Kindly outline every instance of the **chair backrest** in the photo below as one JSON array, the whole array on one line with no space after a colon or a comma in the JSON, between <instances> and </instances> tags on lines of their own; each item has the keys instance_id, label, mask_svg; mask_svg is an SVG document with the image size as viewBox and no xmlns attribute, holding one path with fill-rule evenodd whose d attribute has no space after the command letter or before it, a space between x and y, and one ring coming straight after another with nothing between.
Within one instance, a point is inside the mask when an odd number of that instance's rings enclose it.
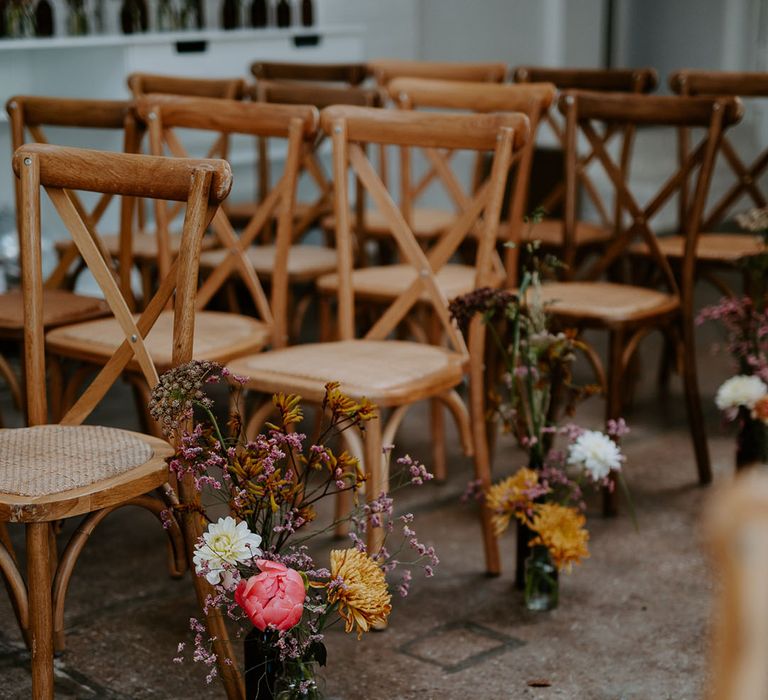
<instances>
[{"instance_id":1,"label":"chair backrest","mask_svg":"<svg viewBox=\"0 0 768 700\"><path fill-rule=\"evenodd\" d=\"M367 68L365 64L352 62L348 63L315 63L258 61L251 64L250 69L253 76L258 80L301 81L305 82L344 83L350 86L356 86L363 82L367 75Z\"/></svg>"},{"instance_id":2,"label":"chair backrest","mask_svg":"<svg viewBox=\"0 0 768 700\"><path fill-rule=\"evenodd\" d=\"M417 61L394 59L376 59L368 63L368 71L380 86L386 86L391 79L405 77L480 82L488 82L499 83L504 82L508 69L506 64L501 62L481 62L475 63L453 62Z\"/></svg>"},{"instance_id":3,"label":"chair backrest","mask_svg":"<svg viewBox=\"0 0 768 700\"><path fill-rule=\"evenodd\" d=\"M768 207L768 190L761 186L760 180L768 166L768 147L759 151L746 162L728 137L724 135L720 149L723 159L734 176L732 184L725 193L711 204L703 218L702 227L704 231L709 231L722 222L740 201L746 196L757 207ZM681 70L670 75L669 84L674 93L686 96L714 96L723 95L754 99L768 98L768 72L737 72L715 71ZM682 128L679 132L679 149L681 158L685 157L690 148L690 133ZM680 198L681 216L687 205L687 189Z\"/></svg>"},{"instance_id":4,"label":"chair backrest","mask_svg":"<svg viewBox=\"0 0 768 700\"><path fill-rule=\"evenodd\" d=\"M245 97L247 90L247 82L240 78L222 78L218 79L185 77L143 73L131 73L127 79L127 84L134 98L149 94L166 94L191 97L203 97L236 100L241 100ZM228 158L230 142L226 134L219 134L210 147L205 157L211 158L216 157L224 159Z\"/></svg>"},{"instance_id":5,"label":"chair backrest","mask_svg":"<svg viewBox=\"0 0 768 700\"><path fill-rule=\"evenodd\" d=\"M131 102L30 96L14 96L8 100L6 107L10 120L13 151L28 142L45 144L49 142L44 127L64 127L82 130L112 130L121 132L123 152L138 152L144 128L134 118ZM111 193L103 193L89 212L78 193L72 192L71 199L108 265L112 266L112 260L109 253L98 236L94 235L113 197ZM119 267L118 273L121 289L130 295L130 274L132 261L131 246L132 224L126 200L121 198ZM60 287L78 256L76 246L72 242L61 257L56 267L46 280L46 286L52 288ZM14 184L16 193L17 229L20 230L20 185L17 179Z\"/></svg>"},{"instance_id":6,"label":"chair backrest","mask_svg":"<svg viewBox=\"0 0 768 700\"><path fill-rule=\"evenodd\" d=\"M658 86L658 73L652 68L622 69L558 68L531 66L520 66L512 70L512 80L517 83L539 82L544 81L552 83L560 90L574 89L605 92L638 93L650 93ZM589 174L588 169L594 157L593 149L589 149L580 156L579 178L586 194L595 208L602 226L609 228L614 215L605 207ZM531 203L534 208L539 207L546 212L553 212L563 203L565 179L554 177L544 185L541 200ZM557 144L564 151L566 138L564 124L554 110L549 110L545 116L545 121ZM566 237L563 241L563 257L567 265L566 273L570 274L575 258L575 243ZM626 139L631 139L633 135L612 125L601 134L602 143L607 144L616 136L622 136ZM626 169L626 158L622 158L622 168Z\"/></svg>"},{"instance_id":7,"label":"chair backrest","mask_svg":"<svg viewBox=\"0 0 768 700\"><path fill-rule=\"evenodd\" d=\"M279 347L287 343L287 265L288 251L292 237L293 210L298 172L305 143L314 141L319 120L318 111L312 106L260 104L208 98L196 98L165 95L147 95L136 99L137 114L148 124L150 145L154 155L162 155L166 150L176 157L189 156L174 132L179 129L210 130L229 136L235 134L286 139L288 143L284 171L278 183L268 192L238 237L223 208L217 211L211 225L221 244L230 252L205 280L197 295L197 308L203 308L234 272L242 279L262 320L273 327L272 344ZM279 217L270 304L246 251L277 211ZM166 235L171 217L165 202L158 202L156 216L158 222L159 244ZM163 244L164 267L170 266L169 245Z\"/></svg>"},{"instance_id":8,"label":"chair backrest","mask_svg":"<svg viewBox=\"0 0 768 700\"><path fill-rule=\"evenodd\" d=\"M576 153L576 138L582 133L594 150L595 159L603 168L616 195L617 207L613 238L602 255L590 265L584 276L588 279L595 279L604 273L628 248L638 236L648 248L652 259L671 293L682 296L689 304L692 290L696 243L715 158L723 130L741 119L743 107L737 98L691 98L577 91L568 91L560 97L558 105L566 120L566 187L565 226L570 232L575 228L578 160ZM622 169L609 154L598 132L601 124L633 129L639 126L680 127L700 127L704 133L698 145L676 169L644 207L639 204ZM680 289L668 261L660 250L650 223L652 219L681 187L692 178L696 170L694 196L685 218L685 248ZM631 158L633 151L631 140L627 139L624 154Z\"/></svg>"},{"instance_id":9,"label":"chair backrest","mask_svg":"<svg viewBox=\"0 0 768 700\"><path fill-rule=\"evenodd\" d=\"M477 225L482 227L478 245L477 286L483 286L490 275L504 188L513 152L523 147L529 138L529 120L522 114L469 115L421 113L413 111L372 109L359 107L333 106L322 111L321 126L333 141L334 202L339 270L338 300L339 308L339 335L343 340L355 337L352 277L352 249L347 182L350 169L361 182L389 225L404 263L412 268L415 280L383 312L364 337L374 339L383 339L390 335L416 304L423 300L434 309L451 347L458 352L467 353L464 339L449 318L446 300L437 284L435 275L451 258L470 230ZM475 194L460 216L428 251L422 250L407 222L366 155L365 144L385 144L400 147L482 151L495 151L491 175Z\"/></svg>"},{"instance_id":10,"label":"chair backrest","mask_svg":"<svg viewBox=\"0 0 768 700\"><path fill-rule=\"evenodd\" d=\"M397 78L390 82L388 88L390 96L401 109L435 108L488 113L494 112L521 113L527 115L530 125L530 137L525 147L515 153L511 163L516 167L509 212L509 238L519 241L522 226L536 131L543 115L547 112L555 97L556 89L552 83L532 83L524 85L499 84L457 81L444 81L415 78ZM452 153L429 149L423 151L431 167L412 185L408 173L410 163L408 149L401 149L402 157L401 172L404 176L401 185L401 208L405 217L409 222L414 202L436 178L450 195L458 211L462 211L471 198L471 194L463 190L448 163ZM505 264L508 284L514 286L517 266L517 248L508 247ZM473 193L479 189L483 173L483 168L476 168L471 189Z\"/></svg>"},{"instance_id":11,"label":"chair backrest","mask_svg":"<svg viewBox=\"0 0 768 700\"><path fill-rule=\"evenodd\" d=\"M372 107L381 107L383 103L382 93L378 89L285 81L260 80L249 89L253 101L272 103L302 105L312 105L320 109L336 104ZM301 236L320 216L332 209L332 179L328 177L317 155L317 151L325 141L325 135L321 132L313 144L307 144L302 160L300 174L306 172L313 181L318 191L318 195L302 213L301 217L295 221L293 232L294 239ZM259 171L259 199L264 200L271 178L267 138L260 138L258 145ZM361 195L356 200L356 206L362 209L364 199Z\"/></svg>"},{"instance_id":12,"label":"chair backrest","mask_svg":"<svg viewBox=\"0 0 768 700\"><path fill-rule=\"evenodd\" d=\"M128 363L134 359L149 385L154 386L158 380L158 372L144 344L144 339L167 303L174 303L173 363L182 363L191 359L194 324L194 306L201 239L206 227L231 188L232 178L228 163L218 160L190 160L105 152L28 143L15 151L12 167L19 181L21 205L21 249L24 314L25 368L29 425L48 423L42 287L40 212L40 189L45 189L85 263L93 275L125 336L124 341L60 422L73 426L83 422L118 378ZM87 191L124 197L131 201L138 197L166 199L186 203L181 253L139 319L134 319L126 299L113 277L72 197L73 191Z\"/></svg>"}]
</instances>

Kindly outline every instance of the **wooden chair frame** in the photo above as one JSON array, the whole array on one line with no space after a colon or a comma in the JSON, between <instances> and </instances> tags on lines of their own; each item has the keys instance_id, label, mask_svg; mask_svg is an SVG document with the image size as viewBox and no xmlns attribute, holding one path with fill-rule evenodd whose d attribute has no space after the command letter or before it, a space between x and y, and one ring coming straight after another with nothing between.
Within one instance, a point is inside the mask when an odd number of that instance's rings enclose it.
<instances>
[{"instance_id":1,"label":"wooden chair frame","mask_svg":"<svg viewBox=\"0 0 768 700\"><path fill-rule=\"evenodd\" d=\"M369 107L380 107L383 103L382 95L378 90L353 87L343 87L287 82L270 81L261 79L250 91L251 97L256 102L299 105L312 105L319 109L338 104L345 104ZM294 225L293 236L295 242L321 217L333 210L333 186L332 181L317 157L318 150L326 140L326 135L320 132L314 142L306 144L300 167L300 175L305 172L311 177L319 192L318 196L297 218ZM258 142L259 166L259 201L264 201L270 180L270 174L268 150L268 139L259 137Z\"/></svg>"},{"instance_id":2,"label":"wooden chair frame","mask_svg":"<svg viewBox=\"0 0 768 700\"><path fill-rule=\"evenodd\" d=\"M358 86L367 78L368 67L363 63L313 63L291 62L259 61L251 64L250 71L257 81L299 81L309 83L341 83L350 86Z\"/></svg>"},{"instance_id":3,"label":"wooden chair frame","mask_svg":"<svg viewBox=\"0 0 768 700\"><path fill-rule=\"evenodd\" d=\"M748 163L740 157L728 135L724 135L721 141L720 150L727 165L737 180L724 195L712 205L711 210L703 215L702 230L711 231L742 196L747 195L757 207L768 207L768 199L759 186L759 179L768 167L768 148L764 149ZM698 71L684 70L672 74L669 79L670 86L675 93L685 96L735 96L749 98L768 98L768 73L747 73ZM690 134L688 129L680 128L679 133L680 158L684 159L690 149ZM686 187L681 193L680 210L682 216L687 208L688 192Z\"/></svg>"},{"instance_id":4,"label":"wooden chair frame","mask_svg":"<svg viewBox=\"0 0 768 700\"><path fill-rule=\"evenodd\" d=\"M575 146L578 130L586 137L617 194L616 235L604 252L583 275L584 280L596 281L627 251L634 238L640 237L649 249L652 262L657 266L669 291L670 303L665 307L651 310L626 321L609 322L585 309L580 323L606 328L610 331L608 381L606 417L615 419L621 416L623 377L641 340L652 330L661 327L674 335L686 392L686 399L700 483L708 483L712 478L694 361L695 349L693 329L693 288L696 242L718 147L723 129L741 119L742 108L738 100L727 99L683 98L568 91L559 99L559 109L567 119L566 166L566 227L574 227L576 223L575 210L578 164ZM626 129L649 125L701 127L706 131L700 143L643 208L627 186L625 171L610 156L595 127L594 122L615 123ZM685 250L680 281L675 276L668 261L661 252L649 222L674 193L688 182L694 168L698 168L694 199L686 215ZM616 509L613 493L607 495L606 510L612 512ZM565 298L568 292L568 282L558 286ZM558 317L557 305L550 309Z\"/></svg>"},{"instance_id":5,"label":"wooden chair frame","mask_svg":"<svg viewBox=\"0 0 768 700\"><path fill-rule=\"evenodd\" d=\"M157 371L144 346L144 339L162 310L173 298L174 308L174 363L179 364L191 359L198 257L204 230L231 187L231 173L226 163L212 160L177 160L31 144L17 149L12 163L20 184L22 269L25 322L25 369L29 386L37 389L26 394L30 426L48 424L45 365L45 344L42 320L43 283L41 267L40 188L45 189L87 265L91 270L125 335L124 342L64 418L61 425L79 426L100 402L132 357L136 358L148 382L157 382ZM171 450L163 440L142 436L153 449L156 459L134 469L129 479L118 477L46 497L15 497L5 493L0 503L0 521L26 523L28 581L26 585L7 542L0 544L0 568L8 581L18 618L29 639L32 656L32 681L34 698L53 698L53 650L63 642L63 605L74 564L90 532L111 511L126 504L144 507L157 515L165 507L144 494L163 484L168 471L159 467ZM159 197L188 203L184 224L182 254L137 322L94 238L86 219L80 213L71 192L79 190L122 196L131 201L138 197ZM84 515L83 524L70 541L57 567L50 537L51 523L61 518ZM210 615L208 622L218 652L226 659L232 654L221 616ZM200 529L199 519L190 512L183 517L189 561ZM226 667L222 669L233 697L238 697L239 681ZM196 497L192 483L180 483L182 499L193 501ZM204 580L194 576L201 605L210 589Z\"/></svg>"},{"instance_id":6,"label":"wooden chair frame","mask_svg":"<svg viewBox=\"0 0 768 700\"><path fill-rule=\"evenodd\" d=\"M142 126L135 121L130 102L26 96L13 96L6 105L11 124L12 144L14 151L27 142L26 134L30 135L35 143L46 144L48 140L42 128L48 126L116 130L123 131L123 150L127 153L138 153L143 131ZM70 197L78 213L85 223L104 260L112 267L112 258L96 232L99 223L113 198L112 194L102 194L89 212L77 192L73 192ZM130 221L124 219L125 209L121 209L120 250L117 273L122 289L134 303L130 294L130 273L132 262ZM79 256L75 245L72 241L62 254L56 267L45 282L45 287L51 289L61 287L65 282L70 269ZM16 181L17 224L20 231L20 186Z\"/></svg>"},{"instance_id":7,"label":"wooden chair frame","mask_svg":"<svg viewBox=\"0 0 768 700\"><path fill-rule=\"evenodd\" d=\"M431 307L449 346L469 361L469 352L463 337L449 319L446 300L434 276L447 264L468 232L484 214L478 252L476 288L489 283L495 252L495 242L506 175L509 171L514 150L520 149L528 140L528 119L522 115L482 115L471 118L476 120L474 133L465 131L468 119L463 115L440 115L439 125L433 122L434 116L405 111L391 114L357 108L336 106L324 110L321 116L322 128L332 137L334 148L334 182L345 182L350 168L388 221L403 259L419 273L404 292L393 299L365 335L364 339L381 340L392 334L416 305L424 303ZM363 144L391 144L405 148L453 149L464 148L495 151L491 175L466 205L464 211L428 252L422 249L403 214L392 199L383 181L366 156ZM338 295L339 317L339 335L342 340L354 338L354 289L352 281L351 238L348 195L346 187L336 187L335 206L340 261ZM372 480L368 490L369 499L387 489L388 475L381 458L381 434L391 436L403 417L403 410L396 410L389 421L393 424L366 435L366 469L370 471ZM446 403L459 419L463 413L456 410L455 392L451 391L452 398ZM380 541L381 533L372 528L369 537L373 547Z\"/></svg>"},{"instance_id":8,"label":"wooden chair frame","mask_svg":"<svg viewBox=\"0 0 768 700\"><path fill-rule=\"evenodd\" d=\"M658 84L658 77L655 69L569 69L522 66L513 70L512 76L515 83L550 82L561 90L573 89L606 92L624 92L632 94L644 94L652 92ZM604 229L611 230L615 219L587 171L595 156L594 146L590 145L589 149L578 157L576 164L579 183L597 210L601 225ZM624 149L621 161L622 172L627 174L629 147L634 136L634 131L630 126L620 130L615 124L608 124L600 136L600 140L605 148L617 135L623 138ZM574 230L567 230L564 225L563 238L563 258L566 278L573 276L576 263L578 242ZM556 116L553 110L548 110L544 116L544 120L565 153L568 138L565 125ZM565 178L546 196L539 206L549 212L565 199Z\"/></svg>"},{"instance_id":9,"label":"wooden chair frame","mask_svg":"<svg viewBox=\"0 0 768 700\"><path fill-rule=\"evenodd\" d=\"M299 167L305 144L314 139L320 115L314 107L246 103L208 98L192 98L161 95L150 95L137 99L137 112L148 124L151 148L155 155L161 155L166 147L174 157L189 157L173 129L182 128L217 131L227 136L237 133L261 137L280 137L288 140L285 170L277 185L268 192L238 237L224 210L220 208L210 224L222 245L231 252L209 275L197 293L197 308L204 308L216 292L236 273L246 286L262 319L273 327L272 342L276 348L287 344L287 261L293 226L293 207ZM246 253L262 230L277 213L278 217L277 247L270 302L268 301L254 268ZM168 216L164 211L164 202L158 202L156 212L161 236L166 235Z\"/></svg>"}]
</instances>

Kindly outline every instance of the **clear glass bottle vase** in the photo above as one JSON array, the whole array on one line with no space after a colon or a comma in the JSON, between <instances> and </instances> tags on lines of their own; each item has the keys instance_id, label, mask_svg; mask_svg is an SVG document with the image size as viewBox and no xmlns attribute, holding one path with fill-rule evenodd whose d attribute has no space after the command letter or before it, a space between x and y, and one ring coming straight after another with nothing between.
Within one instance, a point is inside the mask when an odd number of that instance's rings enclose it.
<instances>
[{"instance_id":1,"label":"clear glass bottle vase","mask_svg":"<svg viewBox=\"0 0 768 700\"><path fill-rule=\"evenodd\" d=\"M552 560L547 547L538 545L531 548L530 552L525 562L525 569L524 598L526 609L533 611L544 611L551 610L557 607L559 599L559 580L558 571Z\"/></svg>"}]
</instances>

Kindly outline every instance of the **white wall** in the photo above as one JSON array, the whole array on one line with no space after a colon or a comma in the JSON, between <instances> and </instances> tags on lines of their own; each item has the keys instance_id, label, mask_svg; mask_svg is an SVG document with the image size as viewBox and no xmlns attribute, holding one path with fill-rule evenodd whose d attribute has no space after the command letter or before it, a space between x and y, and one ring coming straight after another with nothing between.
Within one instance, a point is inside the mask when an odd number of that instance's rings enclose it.
<instances>
[{"instance_id":1,"label":"white wall","mask_svg":"<svg viewBox=\"0 0 768 700\"><path fill-rule=\"evenodd\" d=\"M318 24L358 24L365 27L365 45L366 59L386 57L409 59L419 59L420 29L420 0L316 0Z\"/></svg>"}]
</instances>

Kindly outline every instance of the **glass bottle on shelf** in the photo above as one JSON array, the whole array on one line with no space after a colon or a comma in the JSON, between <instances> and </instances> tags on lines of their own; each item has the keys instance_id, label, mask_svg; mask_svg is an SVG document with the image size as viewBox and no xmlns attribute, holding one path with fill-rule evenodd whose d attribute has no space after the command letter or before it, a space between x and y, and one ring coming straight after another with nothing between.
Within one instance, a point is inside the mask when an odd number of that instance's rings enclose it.
<instances>
[{"instance_id":1,"label":"glass bottle on shelf","mask_svg":"<svg viewBox=\"0 0 768 700\"><path fill-rule=\"evenodd\" d=\"M311 27L314 23L314 13L313 0L302 0L301 7L301 22L302 26L307 27Z\"/></svg>"},{"instance_id":2,"label":"glass bottle on shelf","mask_svg":"<svg viewBox=\"0 0 768 700\"><path fill-rule=\"evenodd\" d=\"M223 29L228 30L236 29L240 27L240 5L239 0L223 0L222 7L222 25Z\"/></svg>"},{"instance_id":3,"label":"glass bottle on shelf","mask_svg":"<svg viewBox=\"0 0 768 700\"><path fill-rule=\"evenodd\" d=\"M156 24L155 29L162 32L175 30L177 26L176 12L172 0L158 0L156 10Z\"/></svg>"},{"instance_id":4,"label":"glass bottle on shelf","mask_svg":"<svg viewBox=\"0 0 768 700\"><path fill-rule=\"evenodd\" d=\"M147 31L148 25L148 12L145 0L123 0L120 13L120 21L122 30L124 34L129 34Z\"/></svg>"},{"instance_id":5,"label":"glass bottle on shelf","mask_svg":"<svg viewBox=\"0 0 768 700\"><path fill-rule=\"evenodd\" d=\"M276 7L276 22L277 26L283 28L291 26L291 6L288 0L279 0Z\"/></svg>"},{"instance_id":6,"label":"glass bottle on shelf","mask_svg":"<svg viewBox=\"0 0 768 700\"><path fill-rule=\"evenodd\" d=\"M253 0L250 7L250 12L251 26L255 28L262 28L267 26L268 22L268 9L267 0Z\"/></svg>"},{"instance_id":7,"label":"glass bottle on shelf","mask_svg":"<svg viewBox=\"0 0 768 700\"><path fill-rule=\"evenodd\" d=\"M39 0L35 12L36 35L40 37L49 37L54 35L54 26L53 9L49 0Z\"/></svg>"},{"instance_id":8,"label":"glass bottle on shelf","mask_svg":"<svg viewBox=\"0 0 768 700\"><path fill-rule=\"evenodd\" d=\"M35 17L34 8L31 0L7 0L5 7L5 28L6 36L10 38L23 38L34 37L35 33Z\"/></svg>"},{"instance_id":9,"label":"glass bottle on shelf","mask_svg":"<svg viewBox=\"0 0 768 700\"><path fill-rule=\"evenodd\" d=\"M81 36L89 33L89 22L84 0L67 0L68 7L67 24L67 32L69 36Z\"/></svg>"}]
</instances>

